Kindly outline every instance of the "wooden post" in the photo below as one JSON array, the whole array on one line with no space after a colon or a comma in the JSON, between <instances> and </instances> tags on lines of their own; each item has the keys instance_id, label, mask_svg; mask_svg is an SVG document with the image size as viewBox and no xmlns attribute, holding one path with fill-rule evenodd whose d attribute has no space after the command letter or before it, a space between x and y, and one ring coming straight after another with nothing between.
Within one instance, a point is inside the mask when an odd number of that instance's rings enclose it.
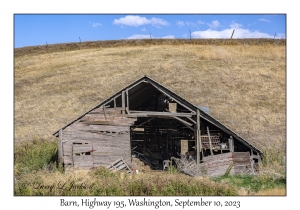
<instances>
[{"instance_id":1,"label":"wooden post","mask_svg":"<svg viewBox=\"0 0 300 210\"><path fill-rule=\"evenodd\" d=\"M169 159L170 158L169 155L169 121L167 121L167 135L166 144L166 148L167 158Z\"/></svg>"},{"instance_id":2,"label":"wooden post","mask_svg":"<svg viewBox=\"0 0 300 210\"><path fill-rule=\"evenodd\" d=\"M128 89L126 89L126 103L127 101L126 108L127 106L129 111L129 102Z\"/></svg>"},{"instance_id":3,"label":"wooden post","mask_svg":"<svg viewBox=\"0 0 300 210\"><path fill-rule=\"evenodd\" d=\"M124 114L125 112L125 91L122 91L122 112L120 113Z\"/></svg>"},{"instance_id":4,"label":"wooden post","mask_svg":"<svg viewBox=\"0 0 300 210\"><path fill-rule=\"evenodd\" d=\"M146 143L147 139L146 134L146 125L144 125L144 133L143 137L144 139L143 146L143 150L146 151Z\"/></svg>"},{"instance_id":5,"label":"wooden post","mask_svg":"<svg viewBox=\"0 0 300 210\"><path fill-rule=\"evenodd\" d=\"M106 122L107 121L105 108L105 105L103 105L103 111Z\"/></svg>"},{"instance_id":6,"label":"wooden post","mask_svg":"<svg viewBox=\"0 0 300 210\"><path fill-rule=\"evenodd\" d=\"M209 128L207 125L207 129L209 140L210 151L211 155L214 155L212 149L212 145L210 135Z\"/></svg>"},{"instance_id":7,"label":"wooden post","mask_svg":"<svg viewBox=\"0 0 300 210\"><path fill-rule=\"evenodd\" d=\"M235 29L233 31L230 39L232 39Z\"/></svg>"},{"instance_id":8,"label":"wooden post","mask_svg":"<svg viewBox=\"0 0 300 210\"><path fill-rule=\"evenodd\" d=\"M254 164L255 162L253 158L254 153L253 155L253 149L251 149L250 154L251 170L253 173L254 171Z\"/></svg>"},{"instance_id":9,"label":"wooden post","mask_svg":"<svg viewBox=\"0 0 300 210\"><path fill-rule=\"evenodd\" d=\"M63 163L63 153L62 148L63 150L62 145L62 140L63 142L62 137L62 130L61 128L59 132L58 145L58 161L59 163Z\"/></svg>"},{"instance_id":10,"label":"wooden post","mask_svg":"<svg viewBox=\"0 0 300 210\"><path fill-rule=\"evenodd\" d=\"M197 147L196 151L197 165L199 165L200 161L200 152L202 148L201 141L200 123L200 113L198 108L197 110L197 117L196 132Z\"/></svg>"},{"instance_id":11,"label":"wooden post","mask_svg":"<svg viewBox=\"0 0 300 210\"><path fill-rule=\"evenodd\" d=\"M116 98L114 98L114 108L116 108Z\"/></svg>"},{"instance_id":12,"label":"wooden post","mask_svg":"<svg viewBox=\"0 0 300 210\"><path fill-rule=\"evenodd\" d=\"M229 148L230 152L234 152L234 141L231 135L229 139L228 138L229 144Z\"/></svg>"},{"instance_id":13,"label":"wooden post","mask_svg":"<svg viewBox=\"0 0 300 210\"><path fill-rule=\"evenodd\" d=\"M129 107L129 100L128 89L126 89L126 105L128 114L130 114Z\"/></svg>"}]
</instances>

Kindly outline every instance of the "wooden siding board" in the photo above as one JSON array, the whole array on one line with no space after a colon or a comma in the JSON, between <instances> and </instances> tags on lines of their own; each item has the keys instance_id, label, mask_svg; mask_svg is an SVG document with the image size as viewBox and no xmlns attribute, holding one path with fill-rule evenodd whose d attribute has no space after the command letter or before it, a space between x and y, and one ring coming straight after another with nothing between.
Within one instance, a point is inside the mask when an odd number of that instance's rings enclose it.
<instances>
[{"instance_id":1,"label":"wooden siding board","mask_svg":"<svg viewBox=\"0 0 300 210\"><path fill-rule=\"evenodd\" d=\"M66 155L62 157L64 158L64 164L68 164L66 165L71 164L73 163L73 159L72 156Z\"/></svg>"},{"instance_id":2,"label":"wooden siding board","mask_svg":"<svg viewBox=\"0 0 300 210\"><path fill-rule=\"evenodd\" d=\"M92 145L73 145L73 154L77 153L90 152L91 152L93 148Z\"/></svg>"},{"instance_id":3,"label":"wooden siding board","mask_svg":"<svg viewBox=\"0 0 300 210\"><path fill-rule=\"evenodd\" d=\"M251 165L250 156L249 152L230 152L228 153L219 154L217 155L204 157L204 162L200 165L204 166L205 170L206 170L208 175L213 176L219 176L225 174L228 168L233 164L233 166L230 173L232 174L243 173L249 171L250 168L251 170Z\"/></svg>"},{"instance_id":4,"label":"wooden siding board","mask_svg":"<svg viewBox=\"0 0 300 210\"><path fill-rule=\"evenodd\" d=\"M64 140L63 138L64 154L66 159L65 164L69 165L73 164L75 168L89 168L101 166L107 166L112 162L119 158L129 159L128 165L131 166L131 159L130 136L130 128L129 124L134 123L135 119L130 119L123 117L117 117L117 120L127 125L120 125L116 126L112 125L84 125L84 122L77 122L70 126L68 130L64 130ZM97 117L92 120L99 119L99 115L97 113L96 116ZM108 115L107 118L114 119L113 117ZM90 151L89 155L87 154L83 154ZM101 115L100 119L104 118Z\"/></svg>"},{"instance_id":5,"label":"wooden siding board","mask_svg":"<svg viewBox=\"0 0 300 210\"><path fill-rule=\"evenodd\" d=\"M66 134L64 138L68 141L85 141L83 140L96 142L99 141L115 141L119 139L122 140L126 140L131 137L130 136L129 133L120 134L106 133L105 134L101 133L95 133L79 131L77 131L70 134Z\"/></svg>"}]
</instances>

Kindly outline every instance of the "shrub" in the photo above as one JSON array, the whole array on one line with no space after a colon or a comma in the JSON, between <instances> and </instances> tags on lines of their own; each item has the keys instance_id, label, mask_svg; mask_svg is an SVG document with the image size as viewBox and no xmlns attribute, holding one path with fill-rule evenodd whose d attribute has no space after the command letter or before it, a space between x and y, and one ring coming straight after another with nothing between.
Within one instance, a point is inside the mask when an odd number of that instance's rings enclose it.
<instances>
[{"instance_id":1,"label":"shrub","mask_svg":"<svg viewBox=\"0 0 300 210\"><path fill-rule=\"evenodd\" d=\"M14 152L15 175L22 173L36 171L42 169L53 170L63 170L62 164L57 167L58 153L58 147L56 141L50 141L35 139L31 142L25 142L15 147Z\"/></svg>"}]
</instances>

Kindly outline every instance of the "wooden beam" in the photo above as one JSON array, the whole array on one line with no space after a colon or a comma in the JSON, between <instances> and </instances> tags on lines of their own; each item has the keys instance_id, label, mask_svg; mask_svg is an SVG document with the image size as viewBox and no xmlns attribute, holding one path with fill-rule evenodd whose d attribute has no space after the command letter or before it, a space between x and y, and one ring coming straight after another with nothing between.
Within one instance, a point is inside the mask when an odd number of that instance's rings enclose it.
<instances>
[{"instance_id":1,"label":"wooden beam","mask_svg":"<svg viewBox=\"0 0 300 210\"><path fill-rule=\"evenodd\" d=\"M188 121L189 120L195 124L196 124L198 123L191 118L192 117L187 117Z\"/></svg>"},{"instance_id":2,"label":"wooden beam","mask_svg":"<svg viewBox=\"0 0 300 210\"><path fill-rule=\"evenodd\" d=\"M171 158L169 156L169 121L167 121L167 134L166 145L167 159Z\"/></svg>"},{"instance_id":3,"label":"wooden beam","mask_svg":"<svg viewBox=\"0 0 300 210\"><path fill-rule=\"evenodd\" d=\"M230 152L234 152L234 141L231 135L229 139L228 138L229 144L229 148Z\"/></svg>"},{"instance_id":4,"label":"wooden beam","mask_svg":"<svg viewBox=\"0 0 300 210\"><path fill-rule=\"evenodd\" d=\"M107 120L106 115L105 106L103 106L103 109L105 120Z\"/></svg>"},{"instance_id":5,"label":"wooden beam","mask_svg":"<svg viewBox=\"0 0 300 210\"><path fill-rule=\"evenodd\" d=\"M126 105L128 115L129 113L130 115L129 106L129 100L128 89L126 89L126 100L127 104Z\"/></svg>"},{"instance_id":6,"label":"wooden beam","mask_svg":"<svg viewBox=\"0 0 300 210\"><path fill-rule=\"evenodd\" d=\"M197 117L196 132L196 138L197 142L196 147L197 145L196 150L197 165L199 165L200 161L200 157L201 145L200 146L201 142L201 138L200 134L201 136L200 127L200 113L198 108L197 111Z\"/></svg>"},{"instance_id":7,"label":"wooden beam","mask_svg":"<svg viewBox=\"0 0 300 210\"><path fill-rule=\"evenodd\" d=\"M58 159L59 163L63 163L63 151L62 140L63 142L62 135L62 129L60 129L59 132L58 147Z\"/></svg>"},{"instance_id":8,"label":"wooden beam","mask_svg":"<svg viewBox=\"0 0 300 210\"><path fill-rule=\"evenodd\" d=\"M189 123L182 119L178 117L174 116L172 118L176 119L184 124L189 125L187 126L191 126L194 124Z\"/></svg>"},{"instance_id":9,"label":"wooden beam","mask_svg":"<svg viewBox=\"0 0 300 210\"><path fill-rule=\"evenodd\" d=\"M144 126L144 130L143 137L144 138L143 147L144 151L146 151L146 144L147 140L146 133L146 126ZM145 122L144 121L144 123L145 123Z\"/></svg>"},{"instance_id":10,"label":"wooden beam","mask_svg":"<svg viewBox=\"0 0 300 210\"><path fill-rule=\"evenodd\" d=\"M209 142L210 151L211 155L215 155L213 153L211 140L210 135L209 128L207 125L207 130L208 134Z\"/></svg>"},{"instance_id":11,"label":"wooden beam","mask_svg":"<svg viewBox=\"0 0 300 210\"><path fill-rule=\"evenodd\" d=\"M147 116L147 115L158 116L168 116L185 117L191 117L196 114L192 113L178 113L164 112L148 111L142 111L130 110L130 113L138 115L142 115Z\"/></svg>"},{"instance_id":12,"label":"wooden beam","mask_svg":"<svg viewBox=\"0 0 300 210\"><path fill-rule=\"evenodd\" d=\"M189 126L192 126L192 124L190 124L180 118L173 116L171 117L177 120L187 127L188 128L192 130L193 131L195 130Z\"/></svg>"},{"instance_id":13,"label":"wooden beam","mask_svg":"<svg viewBox=\"0 0 300 210\"><path fill-rule=\"evenodd\" d=\"M134 125L131 127L134 127L130 129L132 130L134 128L135 128L139 127L152 120L153 119L155 118L151 118L142 123L138 125Z\"/></svg>"},{"instance_id":14,"label":"wooden beam","mask_svg":"<svg viewBox=\"0 0 300 210\"><path fill-rule=\"evenodd\" d=\"M112 98L105 103L104 102L104 106L116 99L118 97L122 95L120 94L117 95L113 97L115 98Z\"/></svg>"},{"instance_id":15,"label":"wooden beam","mask_svg":"<svg viewBox=\"0 0 300 210\"><path fill-rule=\"evenodd\" d=\"M125 91L122 91L122 109L126 110L125 109ZM125 114L125 111L122 111L122 114Z\"/></svg>"}]
</instances>

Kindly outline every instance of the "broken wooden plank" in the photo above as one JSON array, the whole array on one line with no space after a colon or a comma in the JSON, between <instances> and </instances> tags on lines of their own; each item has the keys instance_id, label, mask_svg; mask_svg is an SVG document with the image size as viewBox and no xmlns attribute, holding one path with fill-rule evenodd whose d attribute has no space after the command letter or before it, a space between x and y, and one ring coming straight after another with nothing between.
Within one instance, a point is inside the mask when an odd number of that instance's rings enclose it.
<instances>
[{"instance_id":1,"label":"broken wooden plank","mask_svg":"<svg viewBox=\"0 0 300 210\"><path fill-rule=\"evenodd\" d=\"M192 113L177 113L165 112L149 111L142 111L134 110L130 110L130 113L139 116L151 115L152 116L168 116L185 117L190 117L196 114Z\"/></svg>"},{"instance_id":2,"label":"broken wooden plank","mask_svg":"<svg viewBox=\"0 0 300 210\"><path fill-rule=\"evenodd\" d=\"M107 167L109 170L113 170L120 171L125 168L126 168L126 170L130 173L132 172L130 168L127 164L123 159L124 158L118 158L117 160L112 163Z\"/></svg>"},{"instance_id":3,"label":"broken wooden plank","mask_svg":"<svg viewBox=\"0 0 300 210\"><path fill-rule=\"evenodd\" d=\"M124 163L126 166L129 172L132 173L132 171L129 166L126 162L126 161L123 160L123 158L121 158Z\"/></svg>"},{"instance_id":4,"label":"broken wooden plank","mask_svg":"<svg viewBox=\"0 0 300 210\"><path fill-rule=\"evenodd\" d=\"M210 134L208 125L207 127L207 131L209 140L209 146L211 155L214 155L213 151L212 148L213 150L212 146Z\"/></svg>"}]
</instances>

